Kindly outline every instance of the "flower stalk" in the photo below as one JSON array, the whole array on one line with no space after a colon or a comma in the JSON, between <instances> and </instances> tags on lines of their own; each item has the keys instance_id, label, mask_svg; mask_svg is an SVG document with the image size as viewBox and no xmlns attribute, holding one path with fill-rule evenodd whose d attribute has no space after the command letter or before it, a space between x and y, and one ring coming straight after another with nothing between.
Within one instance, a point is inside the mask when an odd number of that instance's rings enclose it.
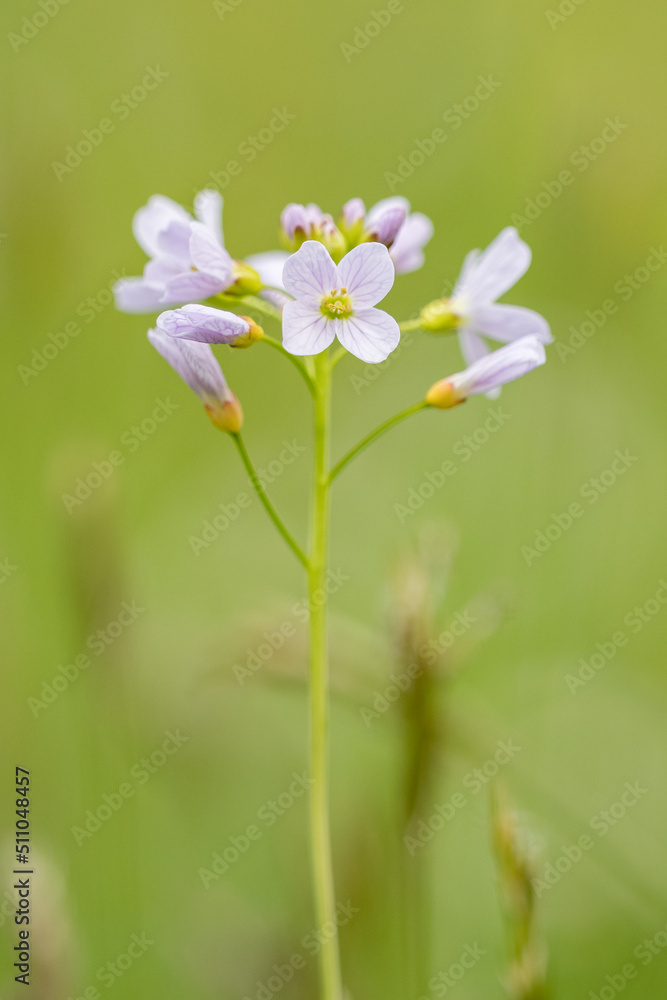
<instances>
[{"instance_id":1,"label":"flower stalk","mask_svg":"<svg viewBox=\"0 0 667 1000\"><path fill-rule=\"evenodd\" d=\"M337 929L329 811L329 725L327 599L325 586L328 560L330 511L330 480L329 476L331 369L327 351L315 358L314 430L314 464L313 471L308 584L310 615L310 774L312 781L310 797L310 822L311 856L317 925L334 931L325 937L319 956L321 1000L342 1000L342 986Z\"/></svg>"}]
</instances>

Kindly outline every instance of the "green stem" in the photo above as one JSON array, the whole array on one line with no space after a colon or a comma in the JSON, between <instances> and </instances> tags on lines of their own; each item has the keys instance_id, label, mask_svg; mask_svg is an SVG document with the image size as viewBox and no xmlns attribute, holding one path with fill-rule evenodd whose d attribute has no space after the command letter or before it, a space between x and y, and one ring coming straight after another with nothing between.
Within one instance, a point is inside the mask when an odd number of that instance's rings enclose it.
<instances>
[{"instance_id":1,"label":"green stem","mask_svg":"<svg viewBox=\"0 0 667 1000\"><path fill-rule=\"evenodd\" d=\"M312 782L310 793L310 821L311 853L317 925L320 931L326 927L319 956L319 967L321 1000L342 1000L342 987L337 929L329 814L328 705L328 645L326 584L328 553L330 485L329 472L330 434L330 392L331 370L327 352L315 357L315 382L314 471L312 489L310 567L308 577L310 620L310 774Z\"/></svg>"},{"instance_id":2,"label":"green stem","mask_svg":"<svg viewBox=\"0 0 667 1000\"><path fill-rule=\"evenodd\" d=\"M277 340L265 334L257 343L265 343L286 357L297 369L304 380L312 396L316 395L313 381L304 363L299 357L292 354Z\"/></svg>"},{"instance_id":3,"label":"green stem","mask_svg":"<svg viewBox=\"0 0 667 1000\"><path fill-rule=\"evenodd\" d=\"M231 435L238 450L242 461L249 475L250 481L268 514L282 536L304 567L308 570L309 566L308 558L291 534L277 513L257 475L239 432Z\"/></svg>"},{"instance_id":4,"label":"green stem","mask_svg":"<svg viewBox=\"0 0 667 1000\"><path fill-rule=\"evenodd\" d=\"M429 407L429 404L423 400L418 403L398 413L381 424L366 436L343 457L332 469L329 478L330 484L336 477L347 465L355 457L384 433L397 424L411 415Z\"/></svg>"},{"instance_id":5,"label":"green stem","mask_svg":"<svg viewBox=\"0 0 667 1000\"><path fill-rule=\"evenodd\" d=\"M422 327L422 322L421 318L417 318L399 323L399 328L401 332L406 332L421 329Z\"/></svg>"}]
</instances>

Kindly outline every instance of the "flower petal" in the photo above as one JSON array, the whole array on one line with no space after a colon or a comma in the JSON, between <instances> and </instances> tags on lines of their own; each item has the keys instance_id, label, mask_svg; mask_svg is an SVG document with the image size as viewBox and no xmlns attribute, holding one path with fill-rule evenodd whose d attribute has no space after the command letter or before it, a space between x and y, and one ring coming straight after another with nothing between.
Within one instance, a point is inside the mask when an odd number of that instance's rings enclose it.
<instances>
[{"instance_id":1,"label":"flower petal","mask_svg":"<svg viewBox=\"0 0 667 1000\"><path fill-rule=\"evenodd\" d=\"M202 222L194 222L190 224L189 247L189 253L193 265L199 270L218 279L224 288L228 287L233 281L233 267L231 258L227 251L220 245L210 230Z\"/></svg>"},{"instance_id":2,"label":"flower petal","mask_svg":"<svg viewBox=\"0 0 667 1000\"><path fill-rule=\"evenodd\" d=\"M400 332L398 324L394 318L382 310L372 308L359 312L347 319L335 321L337 329L336 334L342 345L352 354L367 363L377 363L385 360L398 345L400 340Z\"/></svg>"},{"instance_id":3,"label":"flower petal","mask_svg":"<svg viewBox=\"0 0 667 1000\"><path fill-rule=\"evenodd\" d=\"M488 393L528 373L546 362L546 354L543 344L535 337L524 337L480 359L464 371L451 377L448 381L466 396Z\"/></svg>"},{"instance_id":4,"label":"flower petal","mask_svg":"<svg viewBox=\"0 0 667 1000\"><path fill-rule=\"evenodd\" d=\"M543 343L551 343L553 339L548 322L535 311L523 307L501 304L494 304L476 309L470 318L470 324L476 329L496 340L503 342L509 342L525 336L535 336Z\"/></svg>"},{"instance_id":5,"label":"flower petal","mask_svg":"<svg viewBox=\"0 0 667 1000\"><path fill-rule=\"evenodd\" d=\"M374 242L360 244L345 255L337 267L337 279L333 287L345 287L350 295L355 311L373 306L384 298L393 286L395 273L387 248L381 243Z\"/></svg>"},{"instance_id":6,"label":"flower petal","mask_svg":"<svg viewBox=\"0 0 667 1000\"><path fill-rule=\"evenodd\" d=\"M256 254L245 258L245 262L259 273L261 279L264 284L273 286L279 288L284 288L283 281L283 272L284 266L290 255L287 251L281 251L277 250Z\"/></svg>"},{"instance_id":7,"label":"flower petal","mask_svg":"<svg viewBox=\"0 0 667 1000\"><path fill-rule=\"evenodd\" d=\"M467 366L472 364L489 353L490 349L482 337L474 331L468 328L461 328L458 333L459 344L463 358Z\"/></svg>"},{"instance_id":8,"label":"flower petal","mask_svg":"<svg viewBox=\"0 0 667 1000\"><path fill-rule=\"evenodd\" d=\"M200 271L189 270L177 275L169 279L165 285L161 305L167 305L176 304L206 298L224 291L228 286L226 282Z\"/></svg>"},{"instance_id":9,"label":"flower petal","mask_svg":"<svg viewBox=\"0 0 667 1000\"><path fill-rule=\"evenodd\" d=\"M164 290L162 284L156 285L152 284L143 277L130 277L118 280L114 286L113 290L116 308L120 311L133 314L139 314L157 311L161 306L161 300Z\"/></svg>"},{"instance_id":10,"label":"flower petal","mask_svg":"<svg viewBox=\"0 0 667 1000\"><path fill-rule=\"evenodd\" d=\"M311 355L318 354L330 346L335 337L334 322L322 315L318 308L301 301L290 301L285 306L283 313L283 345L288 352L297 355Z\"/></svg>"},{"instance_id":11,"label":"flower petal","mask_svg":"<svg viewBox=\"0 0 667 1000\"><path fill-rule=\"evenodd\" d=\"M321 297L336 288L336 267L329 253L323 245L316 241L305 241L297 252L291 255L285 263L283 271L283 283L287 291L299 300L319 308Z\"/></svg>"},{"instance_id":12,"label":"flower petal","mask_svg":"<svg viewBox=\"0 0 667 1000\"><path fill-rule=\"evenodd\" d=\"M174 339L159 329L150 329L147 335L151 343L193 391L203 399L223 402L230 394L226 381L218 363L209 345Z\"/></svg>"},{"instance_id":13,"label":"flower petal","mask_svg":"<svg viewBox=\"0 0 667 1000\"><path fill-rule=\"evenodd\" d=\"M190 254L189 245L191 220L186 223L175 220L167 225L158 235L157 240L160 257L166 257L179 262L181 270L190 266Z\"/></svg>"},{"instance_id":14,"label":"flower petal","mask_svg":"<svg viewBox=\"0 0 667 1000\"><path fill-rule=\"evenodd\" d=\"M426 216L421 213L413 213L405 221L399 230L390 249L390 255L397 273L408 273L423 267L424 257L423 247L429 242L433 235L434 229L432 221Z\"/></svg>"},{"instance_id":15,"label":"flower petal","mask_svg":"<svg viewBox=\"0 0 667 1000\"><path fill-rule=\"evenodd\" d=\"M224 240L222 224L223 196L216 190L204 189L195 196L194 203L194 213L197 220L206 226L220 246L224 247Z\"/></svg>"},{"instance_id":16,"label":"flower petal","mask_svg":"<svg viewBox=\"0 0 667 1000\"><path fill-rule=\"evenodd\" d=\"M198 304L188 304L179 309L162 312L157 319L157 326L166 333L175 338L196 342L212 344L216 343L229 344L248 333L250 325L241 317L229 312Z\"/></svg>"},{"instance_id":17,"label":"flower petal","mask_svg":"<svg viewBox=\"0 0 667 1000\"><path fill-rule=\"evenodd\" d=\"M158 254L159 250L158 238L160 233L175 221L187 224L192 220L189 213L181 206L172 200L162 195L153 195L145 206L139 209L134 216L132 226L135 238L147 255L154 256Z\"/></svg>"},{"instance_id":18,"label":"flower petal","mask_svg":"<svg viewBox=\"0 0 667 1000\"><path fill-rule=\"evenodd\" d=\"M365 228L370 229L386 212L398 209L403 210L406 216L410 213L410 204L408 200L401 196L392 196L381 200L372 206L367 212Z\"/></svg>"},{"instance_id":19,"label":"flower petal","mask_svg":"<svg viewBox=\"0 0 667 1000\"><path fill-rule=\"evenodd\" d=\"M472 267L468 268L465 279L461 276L454 292L454 296L465 296L473 307L477 307L490 304L512 287L526 273L531 261L531 251L527 244L522 240L514 227L506 227L481 254Z\"/></svg>"}]
</instances>

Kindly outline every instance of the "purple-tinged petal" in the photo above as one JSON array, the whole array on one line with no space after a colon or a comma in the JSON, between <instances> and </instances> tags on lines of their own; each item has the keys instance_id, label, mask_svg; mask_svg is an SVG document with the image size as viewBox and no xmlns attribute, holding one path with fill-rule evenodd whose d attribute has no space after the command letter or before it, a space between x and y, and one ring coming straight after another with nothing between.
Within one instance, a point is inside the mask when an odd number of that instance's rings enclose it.
<instances>
[{"instance_id":1,"label":"purple-tinged petal","mask_svg":"<svg viewBox=\"0 0 667 1000\"><path fill-rule=\"evenodd\" d=\"M423 249L433 236L434 229L432 221L422 213L414 213L409 215L400 229L390 249L390 255L397 273L410 273L422 267L424 263L424 254Z\"/></svg>"},{"instance_id":2,"label":"purple-tinged petal","mask_svg":"<svg viewBox=\"0 0 667 1000\"><path fill-rule=\"evenodd\" d=\"M226 283L212 276L200 271L185 271L169 279L166 283L161 301L161 305L172 305L210 297L223 291L228 287Z\"/></svg>"},{"instance_id":3,"label":"purple-tinged petal","mask_svg":"<svg viewBox=\"0 0 667 1000\"><path fill-rule=\"evenodd\" d=\"M452 376L448 380L454 387L456 391L465 397L489 392L528 373L546 362L546 353L543 345L536 337L524 337L492 353L477 361L463 372Z\"/></svg>"},{"instance_id":4,"label":"purple-tinged petal","mask_svg":"<svg viewBox=\"0 0 667 1000\"><path fill-rule=\"evenodd\" d=\"M198 270L218 280L223 288L227 288L233 281L233 266L231 258L227 251L220 245L210 230L202 222L194 222L190 224L189 247L189 252L192 263Z\"/></svg>"},{"instance_id":5,"label":"purple-tinged petal","mask_svg":"<svg viewBox=\"0 0 667 1000\"><path fill-rule=\"evenodd\" d=\"M153 312L161 308L161 299L164 289L162 285L153 285L142 277L123 278L116 282L113 289L116 308L120 311L133 314Z\"/></svg>"},{"instance_id":6,"label":"purple-tinged petal","mask_svg":"<svg viewBox=\"0 0 667 1000\"><path fill-rule=\"evenodd\" d=\"M410 209L410 204L408 200L401 196L392 196L381 200L371 207L368 212L366 218L366 227L368 228L374 225L377 219L383 215L388 211L392 211L398 208L403 210L405 216L409 215Z\"/></svg>"},{"instance_id":7,"label":"purple-tinged petal","mask_svg":"<svg viewBox=\"0 0 667 1000\"><path fill-rule=\"evenodd\" d=\"M146 204L135 213L132 225L134 236L138 243L148 256L156 256L160 250L158 240L160 233L164 230L173 222L179 222L186 225L192 220L186 210L171 199L161 195L153 195Z\"/></svg>"},{"instance_id":8,"label":"purple-tinged petal","mask_svg":"<svg viewBox=\"0 0 667 1000\"><path fill-rule=\"evenodd\" d=\"M206 226L220 246L224 247L224 240L222 224L223 197L217 190L204 189L195 196L194 203L194 213L197 220Z\"/></svg>"},{"instance_id":9,"label":"purple-tinged petal","mask_svg":"<svg viewBox=\"0 0 667 1000\"><path fill-rule=\"evenodd\" d=\"M148 333L148 339L163 357L194 392L207 403L224 403L231 394L219 365L209 345L174 339L159 329L150 329Z\"/></svg>"},{"instance_id":10,"label":"purple-tinged petal","mask_svg":"<svg viewBox=\"0 0 667 1000\"><path fill-rule=\"evenodd\" d=\"M373 224L366 224L366 232L372 238L389 247L395 240L399 231L405 222L406 216L405 210L399 206L388 209L374 220Z\"/></svg>"},{"instance_id":11,"label":"purple-tinged petal","mask_svg":"<svg viewBox=\"0 0 667 1000\"><path fill-rule=\"evenodd\" d=\"M454 294L466 298L474 308L491 304L513 286L526 273L531 261L531 252L529 247L520 237L516 229L508 226L496 238L479 256L473 267L469 268L464 283L460 278Z\"/></svg>"},{"instance_id":12,"label":"purple-tinged petal","mask_svg":"<svg viewBox=\"0 0 667 1000\"><path fill-rule=\"evenodd\" d=\"M281 214L281 228L286 237L290 240L293 240L297 229L306 234L309 232L309 221L307 212L304 205L293 203L289 203L285 208Z\"/></svg>"},{"instance_id":13,"label":"purple-tinged petal","mask_svg":"<svg viewBox=\"0 0 667 1000\"><path fill-rule=\"evenodd\" d=\"M162 312L157 319L157 326L171 337L195 342L213 344L229 344L248 334L250 326L245 319L229 312L198 304L188 304L179 309Z\"/></svg>"},{"instance_id":14,"label":"purple-tinged petal","mask_svg":"<svg viewBox=\"0 0 667 1000\"><path fill-rule=\"evenodd\" d=\"M393 286L395 273L387 248L381 243L363 243L349 251L337 266L337 276L336 283L330 287L346 288L355 310L369 308L383 299Z\"/></svg>"},{"instance_id":15,"label":"purple-tinged petal","mask_svg":"<svg viewBox=\"0 0 667 1000\"><path fill-rule=\"evenodd\" d=\"M398 345L400 340L400 329L395 319L383 310L373 308L364 310L347 319L335 321L337 337L346 350L366 363L377 363L385 360Z\"/></svg>"},{"instance_id":16,"label":"purple-tinged petal","mask_svg":"<svg viewBox=\"0 0 667 1000\"><path fill-rule=\"evenodd\" d=\"M329 253L323 245L316 241L305 241L297 252L291 255L285 263L283 271L283 283L286 290L296 298L319 309L319 305L322 297L338 287L337 280L336 267Z\"/></svg>"},{"instance_id":17,"label":"purple-tinged petal","mask_svg":"<svg viewBox=\"0 0 667 1000\"><path fill-rule=\"evenodd\" d=\"M342 209L341 216L343 225L347 228L354 226L358 222L364 219L366 215L366 210L363 200L359 198L354 198L345 203Z\"/></svg>"},{"instance_id":18,"label":"purple-tinged petal","mask_svg":"<svg viewBox=\"0 0 667 1000\"><path fill-rule=\"evenodd\" d=\"M334 322L322 315L318 308L301 301L289 301L285 306L283 312L283 345L287 351L295 355L317 355L330 346L335 337Z\"/></svg>"},{"instance_id":19,"label":"purple-tinged petal","mask_svg":"<svg viewBox=\"0 0 667 1000\"><path fill-rule=\"evenodd\" d=\"M523 307L501 304L494 304L475 309L470 318L471 326L493 339L506 343L527 336L535 336L543 343L551 343L553 339L548 322L535 311Z\"/></svg>"},{"instance_id":20,"label":"purple-tinged petal","mask_svg":"<svg viewBox=\"0 0 667 1000\"><path fill-rule=\"evenodd\" d=\"M287 251L270 251L257 254L245 258L245 262L251 267L258 272L263 283L280 289L284 288L283 281L283 272L284 266L290 255Z\"/></svg>"},{"instance_id":21,"label":"purple-tinged petal","mask_svg":"<svg viewBox=\"0 0 667 1000\"><path fill-rule=\"evenodd\" d=\"M169 258L180 263L182 270L190 265L190 253L189 246L191 221L184 223L180 221L172 221L158 236L157 241L159 249L159 256Z\"/></svg>"}]
</instances>

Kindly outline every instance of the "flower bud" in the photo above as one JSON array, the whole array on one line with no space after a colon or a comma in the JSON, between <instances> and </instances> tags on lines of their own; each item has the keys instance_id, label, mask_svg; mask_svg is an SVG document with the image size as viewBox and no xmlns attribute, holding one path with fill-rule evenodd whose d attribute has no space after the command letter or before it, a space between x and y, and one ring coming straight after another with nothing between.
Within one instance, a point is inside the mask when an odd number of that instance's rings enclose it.
<instances>
[{"instance_id":1,"label":"flower bud","mask_svg":"<svg viewBox=\"0 0 667 1000\"><path fill-rule=\"evenodd\" d=\"M206 412L214 426L225 433L238 434L243 427L243 411L240 403L235 395L230 391L224 400L209 401L205 405Z\"/></svg>"},{"instance_id":2,"label":"flower bud","mask_svg":"<svg viewBox=\"0 0 667 1000\"><path fill-rule=\"evenodd\" d=\"M420 314L420 324L423 329L433 333L446 332L456 329L460 325L461 316L454 311L452 299L439 299L433 301L424 307Z\"/></svg>"},{"instance_id":3,"label":"flower bud","mask_svg":"<svg viewBox=\"0 0 667 1000\"><path fill-rule=\"evenodd\" d=\"M362 235L366 213L366 209L363 201L359 198L354 198L347 202L342 209L338 224L339 228L344 235L347 241L349 246L355 246L360 240Z\"/></svg>"},{"instance_id":4,"label":"flower bud","mask_svg":"<svg viewBox=\"0 0 667 1000\"><path fill-rule=\"evenodd\" d=\"M451 408L465 401L467 397L458 390L450 379L443 379L433 385L426 394L425 399L427 404L436 408L443 409Z\"/></svg>"},{"instance_id":5,"label":"flower bud","mask_svg":"<svg viewBox=\"0 0 667 1000\"><path fill-rule=\"evenodd\" d=\"M264 337L264 331L251 317L245 316L238 317L243 320L248 324L249 328L248 332L234 341L230 342L229 346L236 349L245 349L250 347L259 340Z\"/></svg>"},{"instance_id":6,"label":"flower bud","mask_svg":"<svg viewBox=\"0 0 667 1000\"><path fill-rule=\"evenodd\" d=\"M257 271L243 262L239 261L233 261L233 283L226 289L225 294L238 296L255 295L259 293L263 287L263 283Z\"/></svg>"}]
</instances>

